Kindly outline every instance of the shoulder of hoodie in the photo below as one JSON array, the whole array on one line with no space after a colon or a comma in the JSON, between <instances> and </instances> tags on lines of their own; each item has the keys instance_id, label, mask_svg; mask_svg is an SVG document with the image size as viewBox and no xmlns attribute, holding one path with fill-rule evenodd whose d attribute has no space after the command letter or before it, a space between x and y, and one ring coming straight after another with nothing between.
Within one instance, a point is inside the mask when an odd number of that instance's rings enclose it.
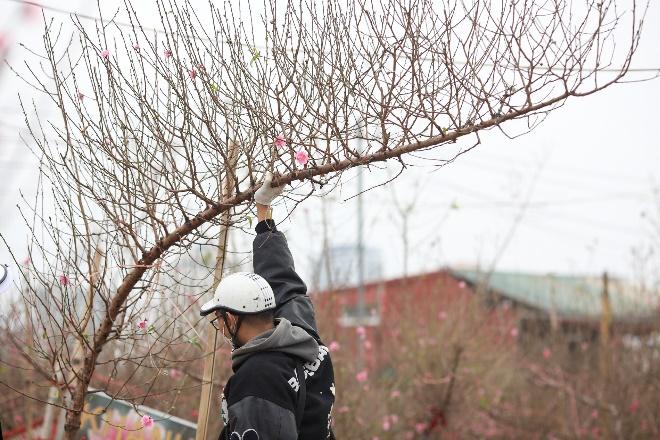
<instances>
[{"instance_id":1,"label":"shoulder of hoodie","mask_svg":"<svg viewBox=\"0 0 660 440\"><path fill-rule=\"evenodd\" d=\"M252 396L265 399L285 408L294 410L297 397L296 393L288 381L295 376L295 372L299 359L288 354L276 351L266 351L253 354L242 364L230 379L229 393L226 397L229 406L246 397Z\"/></svg>"}]
</instances>

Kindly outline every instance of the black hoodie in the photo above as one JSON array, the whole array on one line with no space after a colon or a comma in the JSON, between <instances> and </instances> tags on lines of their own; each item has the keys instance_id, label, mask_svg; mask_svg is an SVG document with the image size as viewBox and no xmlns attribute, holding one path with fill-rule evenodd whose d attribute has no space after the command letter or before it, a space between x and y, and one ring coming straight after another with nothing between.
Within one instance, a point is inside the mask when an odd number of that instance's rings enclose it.
<instances>
[{"instance_id":1,"label":"black hoodie","mask_svg":"<svg viewBox=\"0 0 660 440\"><path fill-rule=\"evenodd\" d=\"M320 440L331 438L331 413L335 398L334 374L328 348L323 345L319 337L312 303L306 292L306 287L295 271L292 257L284 235L276 229L273 220L258 223L253 248L254 271L266 279L273 289L276 301L276 327L254 338L232 353L232 368L234 373L225 386L222 402L222 414L225 426L220 439L243 440L296 440ZM305 386L301 388L297 371L301 367L305 377ZM298 411L298 403L304 403L304 411ZM305 390L304 402L299 400Z\"/></svg>"}]
</instances>

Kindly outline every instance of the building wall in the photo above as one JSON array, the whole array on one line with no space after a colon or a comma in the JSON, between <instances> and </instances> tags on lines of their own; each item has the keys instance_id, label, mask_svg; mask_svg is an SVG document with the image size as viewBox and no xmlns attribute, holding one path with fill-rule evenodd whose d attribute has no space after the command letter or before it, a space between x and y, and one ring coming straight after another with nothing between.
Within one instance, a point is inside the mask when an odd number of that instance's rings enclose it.
<instances>
[{"instance_id":1,"label":"building wall","mask_svg":"<svg viewBox=\"0 0 660 440\"><path fill-rule=\"evenodd\" d=\"M477 299L474 287L455 277L447 270L436 272L411 277L366 284L364 288L365 307L368 317L362 320L357 313L358 305L358 291L356 287L312 294L318 317L324 342L328 344L334 340L342 341L342 349L348 349L357 355L361 345L366 367L375 367L387 361L388 344L397 343L405 332L413 331L421 337L430 336L433 328L441 321L456 322L463 319L466 313L480 313L479 322L493 328L493 337L500 337L516 326L516 309L508 305L491 309ZM424 333L427 328L429 334Z\"/></svg>"}]
</instances>

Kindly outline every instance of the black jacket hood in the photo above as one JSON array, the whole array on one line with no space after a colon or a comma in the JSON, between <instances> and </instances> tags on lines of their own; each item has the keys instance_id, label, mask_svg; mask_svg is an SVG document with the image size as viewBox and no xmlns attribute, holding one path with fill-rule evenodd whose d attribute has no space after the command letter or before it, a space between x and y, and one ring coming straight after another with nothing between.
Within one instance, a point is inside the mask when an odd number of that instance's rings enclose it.
<instances>
[{"instance_id":1,"label":"black jacket hood","mask_svg":"<svg viewBox=\"0 0 660 440\"><path fill-rule=\"evenodd\" d=\"M286 318L279 318L275 320L275 327L255 337L239 348L232 352L232 368L235 372L245 360L257 353L267 351L275 351L293 355L298 357L308 362L312 362L316 360L319 350L319 346L315 339L311 336L303 329L293 325Z\"/></svg>"}]
</instances>

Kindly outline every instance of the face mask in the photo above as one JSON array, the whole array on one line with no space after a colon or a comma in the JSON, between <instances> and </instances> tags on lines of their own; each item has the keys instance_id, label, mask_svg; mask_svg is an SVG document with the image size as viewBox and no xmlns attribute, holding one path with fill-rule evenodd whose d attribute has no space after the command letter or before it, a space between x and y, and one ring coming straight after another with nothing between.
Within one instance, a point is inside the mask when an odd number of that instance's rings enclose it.
<instances>
[{"instance_id":1,"label":"face mask","mask_svg":"<svg viewBox=\"0 0 660 440\"><path fill-rule=\"evenodd\" d=\"M223 325L223 330L222 332L224 340L232 346L232 350L236 350L242 346L238 339L238 333L240 326L242 322L242 318L243 317L239 316L236 321L236 329L232 332L230 327L229 327L226 315L225 314ZM224 333L226 328L230 338Z\"/></svg>"}]
</instances>

